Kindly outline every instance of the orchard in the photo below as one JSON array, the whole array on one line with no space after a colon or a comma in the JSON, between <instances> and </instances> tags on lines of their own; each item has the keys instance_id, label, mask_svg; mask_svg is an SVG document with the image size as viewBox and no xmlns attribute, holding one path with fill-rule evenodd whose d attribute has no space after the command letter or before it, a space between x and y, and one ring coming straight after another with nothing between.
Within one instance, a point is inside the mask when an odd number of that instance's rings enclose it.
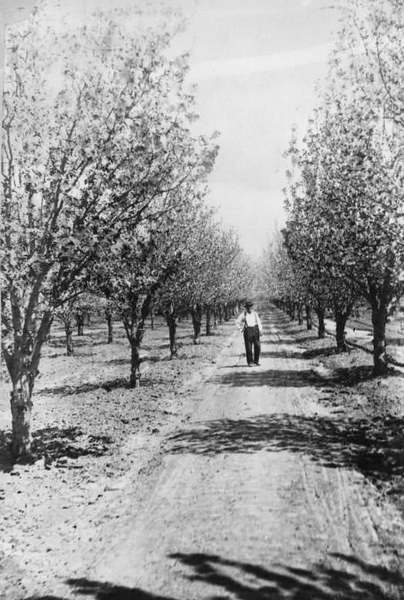
<instances>
[{"instance_id":1,"label":"orchard","mask_svg":"<svg viewBox=\"0 0 404 600\"><path fill-rule=\"evenodd\" d=\"M154 306L165 313L170 332L171 354L175 356L175 324L178 313L191 312L195 321L195 343L199 336L201 312L206 311L208 334L212 311L224 311L246 293L247 279L241 275L239 287L232 287L233 271L243 271L242 252L234 234L223 231L205 206L208 176L213 167L218 149L215 135L194 135L192 125L196 118L193 95L185 83L189 60L184 54L170 59L168 49L178 26L168 13L153 27L143 26L134 31L127 26L128 11L122 10L99 14L83 27L61 30L44 26L40 9L31 20L10 31L7 43L3 131L3 196L1 225L2 351L11 382L12 452L16 458L30 456L32 396L40 365L41 351L56 318L65 326L67 354L73 354L72 329L75 318L80 328L88 297L103 305L109 325L108 342L112 342L112 313L123 322L131 356L130 385L137 384L145 322ZM138 10L139 23L143 17L147 25L147 11Z\"/></svg>"},{"instance_id":2,"label":"orchard","mask_svg":"<svg viewBox=\"0 0 404 600\"><path fill-rule=\"evenodd\" d=\"M268 291L288 312L292 318L306 307L307 321L311 322L311 310L317 314L319 338L324 336L324 314L332 310L336 325L337 350L346 351L344 335L346 323L356 306L370 306L373 331L374 374L384 374L387 368L385 331L387 319L396 309L403 292L404 241L403 224L403 98L400 88L403 61L402 26L402 3L395 0L377 1L356 0L344 6L342 29L330 61L328 77L321 104L315 111L301 140L294 131L287 153L291 163L286 191L287 221L280 240L274 242L263 259Z\"/></svg>"},{"instance_id":3,"label":"orchard","mask_svg":"<svg viewBox=\"0 0 404 600\"><path fill-rule=\"evenodd\" d=\"M140 599L145 600L217 599L396 600L404 599L404 211L403 0L255 0L251 2L220 0L0 0L0 45L4 36L4 71L0 68L2 104L0 206L1 369L0 380L0 598L6 600Z\"/></svg>"}]
</instances>

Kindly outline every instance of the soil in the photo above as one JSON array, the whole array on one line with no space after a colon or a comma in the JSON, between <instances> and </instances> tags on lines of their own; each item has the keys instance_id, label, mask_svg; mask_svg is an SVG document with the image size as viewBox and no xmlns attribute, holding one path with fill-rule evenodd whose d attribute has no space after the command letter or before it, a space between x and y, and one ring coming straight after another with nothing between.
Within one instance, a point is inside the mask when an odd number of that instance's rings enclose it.
<instances>
[{"instance_id":1,"label":"soil","mask_svg":"<svg viewBox=\"0 0 404 600\"><path fill-rule=\"evenodd\" d=\"M15 600L41 593L59 579L79 574L95 552L104 545L117 520L121 518L125 503L132 503L140 486L160 460L159 447L164 431L190 418L183 410L183 398L214 368L215 358L234 331L233 321L218 327L210 337L203 336L200 345L192 344L192 327L190 321L181 321L178 331L178 359L170 360L167 326L157 319L155 329L146 331L139 388L128 389L130 348L119 323L114 323L115 339L113 344L106 344L106 327L100 322L85 328L85 336L74 338L75 354L71 357L65 356L64 334L61 327L54 328L50 342L44 350L34 395L33 426L34 449L37 459L32 465L13 465L8 453L10 412L8 403L9 383L3 382L0 397L0 599Z\"/></svg>"},{"instance_id":2,"label":"soil","mask_svg":"<svg viewBox=\"0 0 404 600\"><path fill-rule=\"evenodd\" d=\"M5 393L2 405L2 459L0 475L1 597L5 600L92 598L96 600L189 600L193 599L286 600L398 600L404 597L403 414L403 378L397 370L382 378L371 378L370 357L357 349L337 356L331 338L320 340L272 308L264 314L261 367L246 367L240 336L229 322L197 346L191 344L189 322L181 323L179 335L182 346L178 360L169 360L165 327L147 332L145 361L139 389L130 391L124 383L129 371L127 345L120 331L113 346L104 344L104 330L95 325L84 338L76 338L76 356L65 358L61 333L57 331L47 349L35 397L35 441L38 460L32 465L11 465L6 453L8 412Z\"/></svg>"}]
</instances>

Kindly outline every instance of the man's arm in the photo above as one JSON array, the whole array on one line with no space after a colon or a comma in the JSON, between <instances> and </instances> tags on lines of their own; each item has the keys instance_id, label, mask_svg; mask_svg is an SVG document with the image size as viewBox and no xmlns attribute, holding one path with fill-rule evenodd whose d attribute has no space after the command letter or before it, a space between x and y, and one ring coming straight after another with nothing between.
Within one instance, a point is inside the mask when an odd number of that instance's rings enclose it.
<instances>
[{"instance_id":1,"label":"man's arm","mask_svg":"<svg viewBox=\"0 0 404 600\"><path fill-rule=\"evenodd\" d=\"M242 332L244 329L244 319L245 321L244 313L241 313L235 321L235 323L238 329Z\"/></svg>"}]
</instances>

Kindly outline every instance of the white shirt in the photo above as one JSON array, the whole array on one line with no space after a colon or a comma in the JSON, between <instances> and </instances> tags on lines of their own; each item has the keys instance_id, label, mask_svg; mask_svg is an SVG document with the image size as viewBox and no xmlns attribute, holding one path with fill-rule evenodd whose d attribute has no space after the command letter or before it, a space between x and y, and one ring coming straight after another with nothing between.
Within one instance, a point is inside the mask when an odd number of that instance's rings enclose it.
<instances>
[{"instance_id":1,"label":"white shirt","mask_svg":"<svg viewBox=\"0 0 404 600\"><path fill-rule=\"evenodd\" d=\"M251 312L243 311L236 320L236 324L240 331L243 331L245 323L249 327L253 327L258 325L259 331L261 335L263 331L262 325L259 317L255 310L251 310Z\"/></svg>"}]
</instances>

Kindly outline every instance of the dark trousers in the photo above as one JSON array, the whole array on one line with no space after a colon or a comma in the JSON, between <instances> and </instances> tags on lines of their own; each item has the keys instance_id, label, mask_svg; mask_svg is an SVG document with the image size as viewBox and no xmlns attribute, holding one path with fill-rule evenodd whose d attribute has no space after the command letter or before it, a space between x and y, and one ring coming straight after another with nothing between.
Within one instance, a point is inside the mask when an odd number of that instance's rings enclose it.
<instances>
[{"instance_id":1,"label":"dark trousers","mask_svg":"<svg viewBox=\"0 0 404 600\"><path fill-rule=\"evenodd\" d=\"M247 363L249 364L253 362L258 364L260 353L260 338L258 326L252 327L246 327L244 330L244 338L246 354ZM254 357L253 359L252 347L254 350Z\"/></svg>"}]
</instances>

